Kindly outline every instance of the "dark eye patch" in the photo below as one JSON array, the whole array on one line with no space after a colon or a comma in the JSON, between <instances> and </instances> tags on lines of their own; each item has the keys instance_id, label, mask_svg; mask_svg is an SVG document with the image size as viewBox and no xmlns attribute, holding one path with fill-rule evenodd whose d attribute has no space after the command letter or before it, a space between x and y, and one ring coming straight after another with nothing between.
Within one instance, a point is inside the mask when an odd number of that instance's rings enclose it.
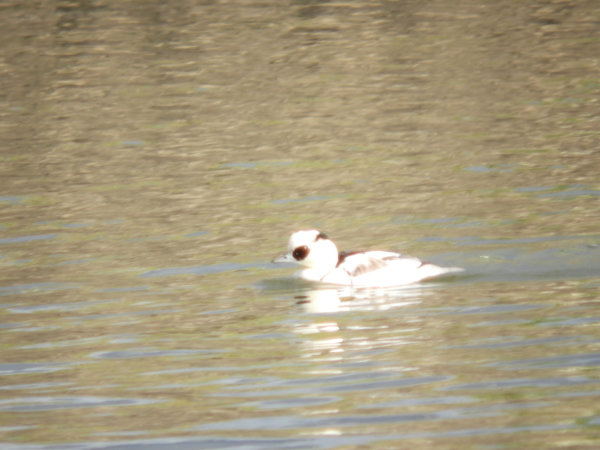
<instances>
[{"instance_id":1,"label":"dark eye patch","mask_svg":"<svg viewBox=\"0 0 600 450\"><path fill-rule=\"evenodd\" d=\"M300 261L304 259L308 255L310 250L307 246L299 246L292 252L292 256L293 256L295 260Z\"/></svg>"}]
</instances>

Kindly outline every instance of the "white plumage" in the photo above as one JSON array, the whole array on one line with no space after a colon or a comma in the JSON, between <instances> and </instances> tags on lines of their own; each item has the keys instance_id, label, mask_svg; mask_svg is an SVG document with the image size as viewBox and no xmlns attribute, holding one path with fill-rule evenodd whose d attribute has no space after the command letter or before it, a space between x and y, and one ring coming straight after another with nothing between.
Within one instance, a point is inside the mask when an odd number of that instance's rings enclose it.
<instances>
[{"instance_id":1,"label":"white plumage","mask_svg":"<svg viewBox=\"0 0 600 450\"><path fill-rule=\"evenodd\" d=\"M341 285L347 285L361 287L387 287L404 285L417 282L427 278L463 271L459 268L446 268L422 261L414 257L385 251L345 252L339 253L334 243L324 234L316 230L298 231L292 234L288 246L288 253L274 260L273 263L290 262L295 262L305 267L293 275L306 280Z\"/></svg>"}]
</instances>

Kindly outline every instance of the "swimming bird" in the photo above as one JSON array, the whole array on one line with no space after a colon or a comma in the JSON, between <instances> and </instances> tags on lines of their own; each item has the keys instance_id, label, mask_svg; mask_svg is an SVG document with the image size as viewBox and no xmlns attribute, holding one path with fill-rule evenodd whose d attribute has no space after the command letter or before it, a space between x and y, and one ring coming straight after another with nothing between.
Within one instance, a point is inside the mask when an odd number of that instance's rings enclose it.
<instances>
[{"instance_id":1,"label":"swimming bird","mask_svg":"<svg viewBox=\"0 0 600 450\"><path fill-rule=\"evenodd\" d=\"M463 269L454 267L446 268L422 261L417 258L393 252L383 251L338 252L336 245L323 233L316 230L296 231L290 237L287 253L273 260L272 263L295 262L305 267L293 275L305 280L339 285L363 287L384 287L399 286L417 282L432 277L463 271Z\"/></svg>"}]
</instances>

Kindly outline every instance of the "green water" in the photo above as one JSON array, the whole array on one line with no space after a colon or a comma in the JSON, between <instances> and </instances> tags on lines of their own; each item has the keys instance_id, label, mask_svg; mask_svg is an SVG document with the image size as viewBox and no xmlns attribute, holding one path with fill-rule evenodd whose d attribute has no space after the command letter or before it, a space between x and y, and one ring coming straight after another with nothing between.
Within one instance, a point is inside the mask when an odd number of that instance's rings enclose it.
<instances>
[{"instance_id":1,"label":"green water","mask_svg":"<svg viewBox=\"0 0 600 450\"><path fill-rule=\"evenodd\" d=\"M439 1L144 1L83 0L62 2L8 1L0 4L0 269L0 441L5 449L360 449L429 449L598 448L600 382L600 231L598 26L600 8L593 2ZM463 274L403 289L355 290L317 287L289 280L293 269L268 263L284 251L291 231L300 229L322 229L344 250L373 249L399 251L439 263L467 268Z\"/></svg>"}]
</instances>

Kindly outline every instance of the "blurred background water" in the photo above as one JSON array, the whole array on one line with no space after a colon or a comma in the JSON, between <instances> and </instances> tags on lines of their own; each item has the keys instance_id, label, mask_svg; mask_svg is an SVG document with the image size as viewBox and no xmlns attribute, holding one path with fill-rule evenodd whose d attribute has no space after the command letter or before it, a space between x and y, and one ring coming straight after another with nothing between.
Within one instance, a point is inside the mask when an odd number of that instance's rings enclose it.
<instances>
[{"instance_id":1,"label":"blurred background water","mask_svg":"<svg viewBox=\"0 0 600 450\"><path fill-rule=\"evenodd\" d=\"M0 266L0 447L8 449L409 449L599 448L600 432L600 230L599 127L600 5L592 0L491 1L359 0L340 2L321 0L128 0L4 1L0 3ZM311 286L288 279L293 269L268 263L285 249L290 232L305 228L322 229L343 249L386 249L468 269L463 274L398 290L353 290Z\"/></svg>"}]
</instances>

